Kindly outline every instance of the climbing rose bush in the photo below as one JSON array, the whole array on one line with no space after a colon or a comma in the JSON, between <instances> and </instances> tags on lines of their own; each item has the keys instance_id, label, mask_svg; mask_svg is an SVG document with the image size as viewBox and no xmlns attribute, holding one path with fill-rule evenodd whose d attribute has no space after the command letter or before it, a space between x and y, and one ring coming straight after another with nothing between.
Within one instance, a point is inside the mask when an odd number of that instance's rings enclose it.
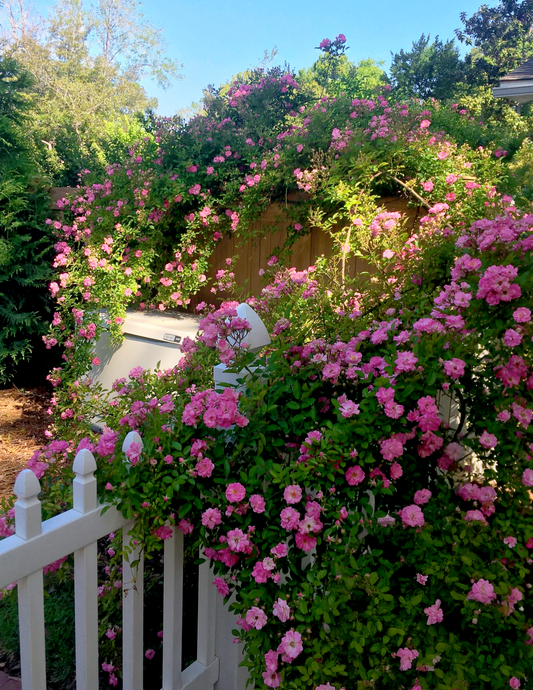
<instances>
[{"instance_id":1,"label":"climbing rose bush","mask_svg":"<svg viewBox=\"0 0 533 690\"><path fill-rule=\"evenodd\" d=\"M496 199L493 217L455 228L446 213L434 213L415 239L395 246L395 281L379 246L374 255L376 273L370 278L344 282L329 261L302 271L270 267L272 281L251 303L269 326L273 342L259 358L232 343L244 340L249 324L237 317L234 302L206 314L197 341L185 343L185 356L173 371L154 373L137 368L115 385L103 435L65 444L62 453L89 446L99 460L99 481L104 496L137 521L136 534L149 553L161 548L173 525L184 533L188 550L212 563L213 584L237 614L235 636L245 644L246 663L256 687L322 688L491 688L526 687L533 663L533 612L531 604L533 447L533 328L531 302L533 255L533 217L519 213L509 200ZM225 353L225 361L239 376L240 386L216 391L208 383L198 384L199 367L217 360L216 352ZM121 453L122 439L134 429L143 438Z\"/></svg>"},{"instance_id":2,"label":"climbing rose bush","mask_svg":"<svg viewBox=\"0 0 533 690\"><path fill-rule=\"evenodd\" d=\"M135 536L153 556L176 527L185 534L189 557L207 559L214 569L213 584L238 614L235 636L245 643L246 663L256 686L330 690L361 688L451 689L525 687L532 664L533 618L530 600L533 531L531 518L533 382L531 306L533 217L524 215L495 187L503 176L501 157L459 145L431 125L431 113L411 104L392 103L384 93L373 99L327 99L311 104L299 101L298 86L289 73L233 86L226 100L182 128L166 122L101 181L87 176L78 194L64 202L65 221L52 221L57 232L56 279L50 287L59 304L47 345L64 344L66 366L50 373L52 385L50 441L28 464L42 480L45 517L66 504L74 452L86 447L97 455L100 494L136 520ZM242 347L249 324L237 318L235 301L206 309L198 340L183 342L183 359L173 371L149 372L136 367L107 394L87 377L105 305L109 327L117 338L127 305L150 310L185 305L205 279L208 257L225 231L247 239L250 222L289 190L302 192L301 203L286 211L288 243L270 256L264 269L268 283L260 296L248 300L268 325L273 343L257 358ZM115 685L121 667L114 641L119 633L110 613L120 592L120 536L110 543L100 586L106 673ZM289 246L314 224L333 236L335 255L301 271L283 266ZM378 205L377 195L400 189L425 211L416 227ZM221 360L239 376L239 387L213 391L211 366ZM356 256L372 266L368 274L346 279L346 261ZM0 517L0 537L13 533L13 512ZM96 437L89 423L104 410L105 432ZM215 292L231 282L231 262L220 277ZM122 451L123 438L134 429L142 436ZM151 641L145 657L151 659L158 640Z\"/></svg>"},{"instance_id":3,"label":"climbing rose bush","mask_svg":"<svg viewBox=\"0 0 533 690\"><path fill-rule=\"evenodd\" d=\"M458 146L452 138L431 126L431 112L416 104L393 102L386 90L371 99L325 98L313 103L303 98L292 73L275 70L251 74L249 83L235 83L226 95L213 100L204 112L186 124L161 120L152 135L131 148L125 161L107 168L105 179L86 173L77 192L59 203L65 218L47 220L57 234L55 266L57 274L49 287L58 304L47 346L64 345L66 359L79 377L88 361L91 340L100 333L99 311L105 306L112 336L118 340L127 305L144 311L187 307L198 290L208 284L209 261L223 235L233 235L238 245L255 236L252 224L272 202L282 202L286 210L271 230L286 229L287 239L275 254L283 258L297 239L316 225L333 235L335 243L355 250L360 223L387 230L395 218L381 217L376 198L399 190L424 209L447 214L454 223L467 225L483 215L496 186L506 175L503 162L489 150ZM233 285L235 255L219 270L211 288L214 294L226 292ZM300 203L288 208L285 202L288 192L300 193ZM81 348L85 356L73 354Z\"/></svg>"}]
</instances>

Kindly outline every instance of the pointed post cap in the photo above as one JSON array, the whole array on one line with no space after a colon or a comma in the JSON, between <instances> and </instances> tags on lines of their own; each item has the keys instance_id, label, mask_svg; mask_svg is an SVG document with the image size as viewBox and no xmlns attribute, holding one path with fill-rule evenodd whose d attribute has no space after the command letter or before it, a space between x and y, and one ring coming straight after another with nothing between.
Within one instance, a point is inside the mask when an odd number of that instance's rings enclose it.
<instances>
[{"instance_id":1,"label":"pointed post cap","mask_svg":"<svg viewBox=\"0 0 533 690\"><path fill-rule=\"evenodd\" d=\"M95 459L92 453L87 449L81 449L76 455L73 465L73 470L76 475L87 475L96 471L97 467Z\"/></svg>"},{"instance_id":2,"label":"pointed post cap","mask_svg":"<svg viewBox=\"0 0 533 690\"><path fill-rule=\"evenodd\" d=\"M124 440L122 447L122 451L125 453L128 451L133 443L139 443L143 448L143 443L141 438L137 431L132 431L127 434Z\"/></svg>"},{"instance_id":3,"label":"pointed post cap","mask_svg":"<svg viewBox=\"0 0 533 690\"><path fill-rule=\"evenodd\" d=\"M14 493L21 499L28 499L36 496L40 493L41 489L39 480L32 470L26 469L19 473L16 479L14 487Z\"/></svg>"}]
</instances>

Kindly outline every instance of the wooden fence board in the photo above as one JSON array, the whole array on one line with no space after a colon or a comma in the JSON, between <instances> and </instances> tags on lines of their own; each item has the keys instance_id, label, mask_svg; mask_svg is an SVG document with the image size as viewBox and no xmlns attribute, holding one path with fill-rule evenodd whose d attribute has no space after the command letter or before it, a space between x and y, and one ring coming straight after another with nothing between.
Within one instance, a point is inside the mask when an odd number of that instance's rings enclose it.
<instances>
[{"instance_id":1,"label":"wooden fence board","mask_svg":"<svg viewBox=\"0 0 533 690\"><path fill-rule=\"evenodd\" d=\"M263 213L260 218L250 225L254 238L242 243L233 235L224 237L218 242L210 261L209 268L206 274L210 282L214 280L218 270L227 269L226 258L238 256L233 269L236 285L252 295L259 296L264 283L258 271L267 269L267 261L285 241L286 237L285 225L287 221L285 210L289 204L297 203L304 196L301 192L287 195L287 203L273 203ZM330 235L317 228L313 228L310 232L299 238L293 246L288 264L301 271L313 264L319 256L332 256L334 243ZM419 215L420 208L408 206L408 201L404 196L382 197L379 202L389 212L398 211L408 218L408 227L415 228ZM191 300L190 309L203 300L209 303L219 302L226 297L226 293L217 293L216 297L210 292L210 287L206 286ZM346 265L346 276L353 277L359 272L369 270L369 264L354 257L348 257ZM76 188L51 188L52 207L57 208L56 201L69 193L76 193Z\"/></svg>"}]
</instances>

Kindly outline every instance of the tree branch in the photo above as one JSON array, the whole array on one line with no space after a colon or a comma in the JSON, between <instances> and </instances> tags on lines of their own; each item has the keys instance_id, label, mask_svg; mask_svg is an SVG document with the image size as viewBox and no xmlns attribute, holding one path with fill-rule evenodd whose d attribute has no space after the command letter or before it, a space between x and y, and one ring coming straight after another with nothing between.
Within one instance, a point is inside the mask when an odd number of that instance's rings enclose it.
<instances>
[{"instance_id":1,"label":"tree branch","mask_svg":"<svg viewBox=\"0 0 533 690\"><path fill-rule=\"evenodd\" d=\"M426 201L416 192L410 187L396 177L394 176L390 176L393 180L405 189L417 199L422 205L428 209L432 206Z\"/></svg>"}]
</instances>

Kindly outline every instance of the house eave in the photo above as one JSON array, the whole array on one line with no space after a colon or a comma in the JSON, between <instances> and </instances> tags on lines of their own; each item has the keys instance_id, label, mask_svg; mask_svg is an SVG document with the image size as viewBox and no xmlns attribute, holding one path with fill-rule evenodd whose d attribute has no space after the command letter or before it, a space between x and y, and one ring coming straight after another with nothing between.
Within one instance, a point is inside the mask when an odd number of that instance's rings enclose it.
<instances>
[{"instance_id":1,"label":"house eave","mask_svg":"<svg viewBox=\"0 0 533 690\"><path fill-rule=\"evenodd\" d=\"M523 103L533 101L533 81L520 81L522 82L506 83L499 87L494 87L492 90L494 96L497 97L509 98L519 103Z\"/></svg>"}]
</instances>

